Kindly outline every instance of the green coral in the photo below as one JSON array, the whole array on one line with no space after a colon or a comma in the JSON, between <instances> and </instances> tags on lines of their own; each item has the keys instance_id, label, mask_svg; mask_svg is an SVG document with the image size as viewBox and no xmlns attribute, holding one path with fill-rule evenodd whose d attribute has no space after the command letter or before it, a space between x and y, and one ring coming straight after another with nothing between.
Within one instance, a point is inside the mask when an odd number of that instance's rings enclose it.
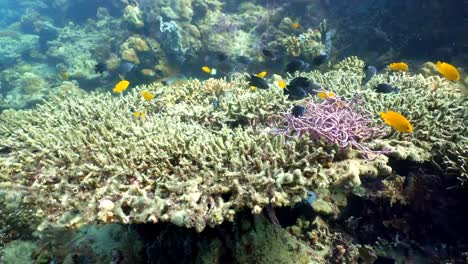
<instances>
[{"instance_id":1,"label":"green coral","mask_svg":"<svg viewBox=\"0 0 468 264\"><path fill-rule=\"evenodd\" d=\"M6 247L0 250L1 255L0 262L6 264L25 264L34 263L32 256L37 249L37 245L35 243L28 241L15 240L7 245Z\"/></svg>"}]
</instances>

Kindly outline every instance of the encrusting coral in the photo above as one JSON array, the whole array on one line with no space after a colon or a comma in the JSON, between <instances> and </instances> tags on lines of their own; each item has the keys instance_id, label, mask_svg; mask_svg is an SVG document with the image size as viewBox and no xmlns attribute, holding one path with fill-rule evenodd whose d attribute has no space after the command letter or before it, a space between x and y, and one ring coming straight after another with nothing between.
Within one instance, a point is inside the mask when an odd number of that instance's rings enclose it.
<instances>
[{"instance_id":1,"label":"encrusting coral","mask_svg":"<svg viewBox=\"0 0 468 264\"><path fill-rule=\"evenodd\" d=\"M213 226L232 220L237 211L247 208L258 214L266 205L285 206L292 205L304 198L308 189L339 184L358 186L362 177L377 177L391 173L387 155L380 155L372 160L366 160L356 150L350 149L345 153L338 152L338 146L303 138L287 138L272 134L269 118L292 107L280 88L251 91L245 81L241 78L230 81L210 79L206 81L190 80L168 86L155 84L134 88L121 96L93 93L88 95L53 99L34 110L20 111L4 111L0 116L0 183L2 188L22 192L37 210L32 213L44 221L39 230L51 224L70 227L97 222L135 223L169 221L177 225L203 230L206 225ZM386 140L410 141L430 154L438 144L463 142L463 106L467 100L442 88L437 91L422 90L428 80L422 76L388 75L377 76L375 80L390 79L391 83L400 87L403 93L396 95L380 95L371 90L374 80L366 87L360 86L363 73L349 65L361 64L357 59L350 59L341 67L325 73L301 73L347 99L358 93L367 102L363 107L372 114L373 121L380 122L377 112L393 108L406 114L416 127L413 138L395 134ZM141 91L151 91L156 97L150 101L143 100ZM145 113L144 117L133 116L134 111ZM369 146L378 150L378 144L371 141Z\"/></svg>"}]
</instances>

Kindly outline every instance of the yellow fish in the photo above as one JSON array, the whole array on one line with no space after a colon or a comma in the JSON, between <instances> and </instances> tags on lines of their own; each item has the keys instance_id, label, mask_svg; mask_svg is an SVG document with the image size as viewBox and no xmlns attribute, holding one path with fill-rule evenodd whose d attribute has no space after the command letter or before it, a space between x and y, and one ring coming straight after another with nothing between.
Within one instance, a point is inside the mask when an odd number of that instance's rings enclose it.
<instances>
[{"instance_id":1,"label":"yellow fish","mask_svg":"<svg viewBox=\"0 0 468 264\"><path fill-rule=\"evenodd\" d=\"M147 101L149 101L153 99L154 98L154 94L148 91L142 91L141 94L143 98Z\"/></svg>"},{"instance_id":2,"label":"yellow fish","mask_svg":"<svg viewBox=\"0 0 468 264\"><path fill-rule=\"evenodd\" d=\"M384 112L380 112L380 115L384 122L398 131L404 133L412 133L413 131L413 127L406 117L405 117L399 113L392 111L387 111L386 113Z\"/></svg>"},{"instance_id":3,"label":"yellow fish","mask_svg":"<svg viewBox=\"0 0 468 264\"><path fill-rule=\"evenodd\" d=\"M144 118L145 117L145 113L138 111L136 111L132 114L136 117Z\"/></svg>"},{"instance_id":4,"label":"yellow fish","mask_svg":"<svg viewBox=\"0 0 468 264\"><path fill-rule=\"evenodd\" d=\"M291 23L291 28L296 29L298 29L302 26L297 22L293 22L295 23Z\"/></svg>"},{"instance_id":5,"label":"yellow fish","mask_svg":"<svg viewBox=\"0 0 468 264\"><path fill-rule=\"evenodd\" d=\"M286 86L286 84L284 80L278 80L277 83L278 87L282 88L283 90Z\"/></svg>"},{"instance_id":6,"label":"yellow fish","mask_svg":"<svg viewBox=\"0 0 468 264\"><path fill-rule=\"evenodd\" d=\"M116 84L113 90L113 92L117 93L121 93L127 89L130 83L129 81L125 80L121 80L120 82Z\"/></svg>"},{"instance_id":7,"label":"yellow fish","mask_svg":"<svg viewBox=\"0 0 468 264\"><path fill-rule=\"evenodd\" d=\"M389 68L394 71L408 71L408 65L404 62L397 62L389 64Z\"/></svg>"},{"instance_id":8,"label":"yellow fish","mask_svg":"<svg viewBox=\"0 0 468 264\"><path fill-rule=\"evenodd\" d=\"M440 62L439 60L436 64L436 66L439 72L440 73L446 78L449 80L456 81L460 80L460 74L456 68L452 65L445 62Z\"/></svg>"},{"instance_id":9,"label":"yellow fish","mask_svg":"<svg viewBox=\"0 0 468 264\"><path fill-rule=\"evenodd\" d=\"M201 68L203 72L213 75L217 74L216 73L216 69L208 67L209 66L204 66Z\"/></svg>"},{"instance_id":10,"label":"yellow fish","mask_svg":"<svg viewBox=\"0 0 468 264\"><path fill-rule=\"evenodd\" d=\"M331 92L319 92L318 91L317 96L323 99L325 99L332 98L336 96L335 93Z\"/></svg>"},{"instance_id":11,"label":"yellow fish","mask_svg":"<svg viewBox=\"0 0 468 264\"><path fill-rule=\"evenodd\" d=\"M267 74L267 72L265 71L263 71L255 75L261 78L264 78Z\"/></svg>"}]
</instances>

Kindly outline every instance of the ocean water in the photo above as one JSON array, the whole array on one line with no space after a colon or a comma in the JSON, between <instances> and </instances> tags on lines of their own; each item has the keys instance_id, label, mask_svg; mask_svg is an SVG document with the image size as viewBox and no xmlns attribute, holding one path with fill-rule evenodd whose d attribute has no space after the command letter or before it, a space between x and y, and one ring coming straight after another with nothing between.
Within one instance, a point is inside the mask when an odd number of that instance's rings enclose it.
<instances>
[{"instance_id":1,"label":"ocean water","mask_svg":"<svg viewBox=\"0 0 468 264\"><path fill-rule=\"evenodd\" d=\"M467 263L467 214L468 106L468 33L468 1L304 0L0 0L0 263L418 263Z\"/></svg>"}]
</instances>

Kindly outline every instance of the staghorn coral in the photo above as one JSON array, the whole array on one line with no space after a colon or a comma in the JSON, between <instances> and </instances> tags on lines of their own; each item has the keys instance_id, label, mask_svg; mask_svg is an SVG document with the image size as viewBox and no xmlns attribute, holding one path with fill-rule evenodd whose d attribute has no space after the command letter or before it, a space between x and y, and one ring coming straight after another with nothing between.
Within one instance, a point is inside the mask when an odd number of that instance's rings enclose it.
<instances>
[{"instance_id":1,"label":"staghorn coral","mask_svg":"<svg viewBox=\"0 0 468 264\"><path fill-rule=\"evenodd\" d=\"M57 98L31 111L4 111L0 117L0 178L3 187L23 192L43 222L39 230L51 224L70 227L97 222L111 222L134 223L167 221L185 227L194 227L197 231L232 220L236 212L246 208L258 213L267 205L284 206L293 204L304 198L309 188L336 185L359 186L363 177L377 177L391 173L387 156L381 155L374 160L363 160L355 150L337 155L338 147L304 139L287 140L283 137L272 135L268 126L270 117L277 113L286 111L291 105L280 89L250 91L244 79L235 79L229 82L222 80L190 80L169 86L154 84L133 89L123 97L97 93L76 97ZM462 142L464 127L451 125L447 132L431 128L437 124L443 130L449 125L444 120L411 116L414 106L399 98L413 94L413 100L421 104L421 109L442 104L441 111L446 111L444 118L455 123L462 121L464 116L457 112L465 102L458 94L448 93L448 89L440 89L435 93L425 89L428 80L422 76L390 75L375 76L389 80L402 88L402 95L381 95L359 85L363 74L351 66L361 64L354 58L342 63L343 67L324 73L314 72L302 74L330 88L343 98L350 98L357 93L366 99L365 107L379 123L378 112L398 102L404 114L408 113L419 131L409 138L393 133L389 139L411 143L430 154L442 144ZM149 102L142 99L140 93L143 89L155 93L155 99ZM146 118L134 118L132 111L146 112ZM211 100L219 97L219 107L214 107ZM455 134L448 139L443 136L449 132ZM430 136L426 135L428 128L433 130Z\"/></svg>"},{"instance_id":2,"label":"staghorn coral","mask_svg":"<svg viewBox=\"0 0 468 264\"><path fill-rule=\"evenodd\" d=\"M322 186L349 181L359 185L359 175L379 174L381 159L369 162L352 155L341 161L332 162L336 151L333 146L325 146L300 139L288 140L265 132L268 116L284 109L287 101L279 89L251 92L240 79L229 83L222 80L210 80L203 82L192 80L171 88L157 84L135 89L124 97L93 93L88 95L55 99L31 111L8 111L1 114L0 141L0 176L5 188L28 190L24 195L29 196L37 209L35 213L44 220L39 230L51 223L69 227L76 227L97 221L131 223L167 221L201 231L206 225L213 226L232 219L236 211L246 208L256 211L269 204L280 206L296 203L304 197L309 186ZM225 89L230 92L224 95L219 108L215 109L206 96ZM152 102L144 101L139 93L144 89L155 93L156 97ZM134 118L131 109L148 113L145 118ZM245 118L251 120L236 129L235 121L240 122ZM322 167L321 163L328 163L327 168ZM215 122L204 119L215 118Z\"/></svg>"}]
</instances>

